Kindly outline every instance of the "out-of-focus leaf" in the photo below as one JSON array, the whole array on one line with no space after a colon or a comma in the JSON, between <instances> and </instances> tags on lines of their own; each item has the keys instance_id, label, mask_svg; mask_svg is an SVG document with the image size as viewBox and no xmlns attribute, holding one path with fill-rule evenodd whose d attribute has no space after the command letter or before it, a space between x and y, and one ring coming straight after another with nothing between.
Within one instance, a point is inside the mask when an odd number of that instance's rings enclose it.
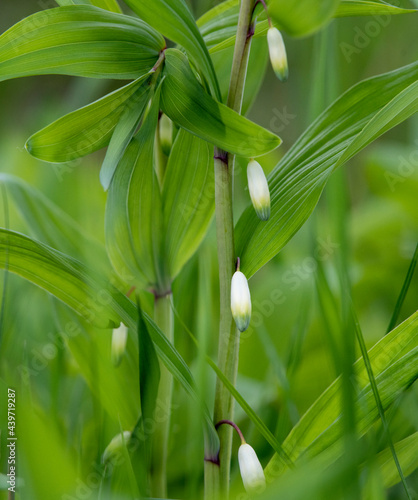
<instances>
[{"instance_id":1,"label":"out-of-focus leaf","mask_svg":"<svg viewBox=\"0 0 418 500\"><path fill-rule=\"evenodd\" d=\"M75 310L88 321L101 328L112 328L117 326L120 322L118 315L106 305L113 300L110 294L118 292L113 288L107 289L107 282L93 271L88 272L86 267L76 260L43 244L31 239L24 235L11 231L0 229L0 269L8 266L9 270L45 289ZM91 286L93 282L98 283L96 287Z\"/></svg>"},{"instance_id":2,"label":"out-of-focus leaf","mask_svg":"<svg viewBox=\"0 0 418 500\"><path fill-rule=\"evenodd\" d=\"M99 7L103 9L108 10L115 13L122 13L122 12L118 3L117 0L90 0L91 4L94 6Z\"/></svg>"},{"instance_id":3,"label":"out-of-focus leaf","mask_svg":"<svg viewBox=\"0 0 418 500\"><path fill-rule=\"evenodd\" d=\"M404 475L407 476L413 472L418 468L418 460L417 456L418 442L418 432L415 433L400 441L395 444L395 449ZM391 450L388 448L378 454L377 459L381 472L381 476L384 482L385 487L388 488L396 484L400 481L399 474L394 462Z\"/></svg>"},{"instance_id":4,"label":"out-of-focus leaf","mask_svg":"<svg viewBox=\"0 0 418 500\"><path fill-rule=\"evenodd\" d=\"M35 238L58 250L79 258L85 255L87 249L94 254L96 264L100 263L102 267L110 264L103 245L85 232L77 223L62 210L39 191L20 179L12 175L0 173L0 183L5 186L15 207L25 221L30 232Z\"/></svg>"},{"instance_id":5,"label":"out-of-focus leaf","mask_svg":"<svg viewBox=\"0 0 418 500\"><path fill-rule=\"evenodd\" d=\"M100 327L111 328L118 325L121 321L131 329L137 328L138 316L137 309L130 299L83 264L68 256L56 251L25 236L5 229L0 229L0 269L7 267L9 271L19 275L49 292L88 321ZM186 363L165 335L148 315L143 312L144 319L147 325L150 336L155 345L159 357L173 376L193 399L201 404L193 377ZM219 441L208 409L204 408L203 412L206 423L206 428L211 448L215 455L219 449Z\"/></svg>"},{"instance_id":6,"label":"out-of-focus leaf","mask_svg":"<svg viewBox=\"0 0 418 500\"><path fill-rule=\"evenodd\" d=\"M392 5L388 2L368 0L341 0L334 17L359 16L382 15L392 15L417 12L417 9L407 9Z\"/></svg>"},{"instance_id":7,"label":"out-of-focus leaf","mask_svg":"<svg viewBox=\"0 0 418 500\"><path fill-rule=\"evenodd\" d=\"M248 120L224 105L217 102L206 93L195 78L184 54L175 49L168 49L166 53L166 64L164 68L165 77L162 88L161 97L161 106L164 112L176 123L193 134L229 152L247 157L256 157L275 149L282 141L274 134Z\"/></svg>"},{"instance_id":8,"label":"out-of-focus leaf","mask_svg":"<svg viewBox=\"0 0 418 500\"><path fill-rule=\"evenodd\" d=\"M62 74L98 78L135 79L149 71L158 59L159 53L165 46L163 38L147 24L130 16L109 12L93 6L75 5L42 11L22 20L0 36L0 81L24 76L48 74Z\"/></svg>"},{"instance_id":9,"label":"out-of-focus leaf","mask_svg":"<svg viewBox=\"0 0 418 500\"><path fill-rule=\"evenodd\" d=\"M149 75L144 76L88 105L62 117L30 137L25 146L31 155L42 160L50 162L66 162L87 155L108 145L117 124L121 117L147 95Z\"/></svg>"},{"instance_id":10,"label":"out-of-focus leaf","mask_svg":"<svg viewBox=\"0 0 418 500\"><path fill-rule=\"evenodd\" d=\"M279 252L310 216L330 175L336 168L349 159L364 146L384 132L408 117L416 108L418 96L418 87L416 82L418 75L418 62L403 68L361 82L350 89L325 110L300 138L271 173L268 180L271 194L271 215L268 222L260 222L251 206L246 209L237 224L236 231L236 241L237 253L241 258L241 270L249 277Z\"/></svg>"},{"instance_id":11,"label":"out-of-focus leaf","mask_svg":"<svg viewBox=\"0 0 418 500\"><path fill-rule=\"evenodd\" d=\"M106 233L106 244L112 264L122 277L131 274L131 280L139 281L150 289L163 293L170 288L170 282L163 267L165 261L161 258L163 233L162 228L162 214L160 190L154 167L154 141L155 131L158 121L160 86L153 97L151 107L138 133L132 140L118 166L110 186L106 209L105 229Z\"/></svg>"},{"instance_id":12,"label":"out-of-focus leaf","mask_svg":"<svg viewBox=\"0 0 418 500\"><path fill-rule=\"evenodd\" d=\"M416 358L418 347L418 313L417 312L382 339L368 351L370 360L384 409L388 408L401 391L406 389L418 376L418 366L416 362ZM344 434L341 425L341 406L340 402L341 384L340 376L313 404L290 433L283 444L283 448L294 462L305 454L313 457L333 446L332 458L337 458L343 451L340 437ZM359 392L356 400L357 431L360 435L364 434L376 420L379 416L363 359L361 358L354 364L354 371ZM272 477L276 477L284 472L285 468L282 464L278 455L274 455L266 469L266 474Z\"/></svg>"},{"instance_id":13,"label":"out-of-focus leaf","mask_svg":"<svg viewBox=\"0 0 418 500\"><path fill-rule=\"evenodd\" d=\"M92 5L112 12L117 13L122 13L117 0L55 0L60 6L79 5Z\"/></svg>"},{"instance_id":14,"label":"out-of-focus leaf","mask_svg":"<svg viewBox=\"0 0 418 500\"><path fill-rule=\"evenodd\" d=\"M209 84L211 92L215 98L220 99L219 89L214 69L207 48L194 19L184 0L153 0L152 5L142 0L125 0L129 7L144 20L168 38L184 47L194 63L203 73L204 78Z\"/></svg>"},{"instance_id":15,"label":"out-of-focus leaf","mask_svg":"<svg viewBox=\"0 0 418 500\"><path fill-rule=\"evenodd\" d=\"M68 307L55 300L57 324L63 334L66 345L76 362L80 371L91 391L114 422L121 425L123 429L132 430L140 414L139 395L137 341L130 334L127 341L126 352L120 365L115 369L111 357L111 332L95 329L85 323ZM126 398L126 387L129 387L130 398Z\"/></svg>"},{"instance_id":16,"label":"out-of-focus leaf","mask_svg":"<svg viewBox=\"0 0 418 500\"><path fill-rule=\"evenodd\" d=\"M54 500L75 494L76 486L80 480L75 464L74 455L65 442L62 435L62 430L51 412L46 412L35 402L31 400L26 395L19 403L17 409L20 424L19 441L20 464L19 468L24 479L24 483L19 489L19 496L33 498L42 498L46 500ZM53 477L47 478L42 472L46 466Z\"/></svg>"},{"instance_id":17,"label":"out-of-focus leaf","mask_svg":"<svg viewBox=\"0 0 418 500\"><path fill-rule=\"evenodd\" d=\"M213 146L181 129L177 135L170 154L163 186L163 205L165 229L165 255L169 268L171 277L173 280L184 265L194 253L205 235L214 212L214 183L213 160Z\"/></svg>"},{"instance_id":18,"label":"out-of-focus leaf","mask_svg":"<svg viewBox=\"0 0 418 500\"><path fill-rule=\"evenodd\" d=\"M282 29L292 36L303 36L311 34L318 30L328 22L334 16L340 0L270 0L267 2L268 10L270 15L278 25Z\"/></svg>"},{"instance_id":19,"label":"out-of-focus leaf","mask_svg":"<svg viewBox=\"0 0 418 500\"><path fill-rule=\"evenodd\" d=\"M101 183L106 191L109 187L118 164L134 134L139 124L150 95L151 90L148 84L148 79L144 80L141 86L127 102L123 113L113 132L106 155L101 168L100 175Z\"/></svg>"}]
</instances>

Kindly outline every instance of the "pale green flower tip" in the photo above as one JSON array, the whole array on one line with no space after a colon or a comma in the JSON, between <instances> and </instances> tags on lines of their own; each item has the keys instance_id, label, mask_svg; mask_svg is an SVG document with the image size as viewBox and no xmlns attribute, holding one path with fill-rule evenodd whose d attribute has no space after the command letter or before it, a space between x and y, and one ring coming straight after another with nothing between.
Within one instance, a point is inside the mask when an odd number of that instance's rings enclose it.
<instances>
[{"instance_id":1,"label":"pale green flower tip","mask_svg":"<svg viewBox=\"0 0 418 500\"><path fill-rule=\"evenodd\" d=\"M274 27L268 29L267 37L269 50L270 60L274 71L277 77L282 81L286 81L288 77L288 67L286 50L282 36L279 30Z\"/></svg>"},{"instance_id":2,"label":"pale green flower tip","mask_svg":"<svg viewBox=\"0 0 418 500\"><path fill-rule=\"evenodd\" d=\"M167 115L163 114L162 113L159 124L160 136L160 143L163 152L167 157L170 153L172 145L173 127L173 123Z\"/></svg>"},{"instance_id":3,"label":"pale green flower tip","mask_svg":"<svg viewBox=\"0 0 418 500\"><path fill-rule=\"evenodd\" d=\"M112 362L115 367L119 366L125 353L128 335L128 329L122 322L119 327L113 330L112 335L111 356Z\"/></svg>"},{"instance_id":4,"label":"pale green flower tip","mask_svg":"<svg viewBox=\"0 0 418 500\"><path fill-rule=\"evenodd\" d=\"M245 331L249 325L251 317L251 298L247 280L245 276L242 272L238 271L233 274L231 285L231 311L237 327L241 332Z\"/></svg>"},{"instance_id":5,"label":"pale green flower tip","mask_svg":"<svg viewBox=\"0 0 418 500\"><path fill-rule=\"evenodd\" d=\"M260 493L266 488L266 481L263 469L259 460L253 448L249 444L245 443L240 446L238 453L238 458L240 471L244 486L247 493Z\"/></svg>"},{"instance_id":6,"label":"pale green flower tip","mask_svg":"<svg viewBox=\"0 0 418 500\"><path fill-rule=\"evenodd\" d=\"M251 199L253 205L257 215L261 220L265 221L269 219L270 215L270 194L267 179L261 166L256 160L251 160L248 165L247 170L248 185Z\"/></svg>"},{"instance_id":7,"label":"pale green flower tip","mask_svg":"<svg viewBox=\"0 0 418 500\"><path fill-rule=\"evenodd\" d=\"M117 453L121 451L123 447L127 445L132 435L131 431L124 431L124 432L116 435L110 442L103 453L102 458L103 463L109 462Z\"/></svg>"}]
</instances>

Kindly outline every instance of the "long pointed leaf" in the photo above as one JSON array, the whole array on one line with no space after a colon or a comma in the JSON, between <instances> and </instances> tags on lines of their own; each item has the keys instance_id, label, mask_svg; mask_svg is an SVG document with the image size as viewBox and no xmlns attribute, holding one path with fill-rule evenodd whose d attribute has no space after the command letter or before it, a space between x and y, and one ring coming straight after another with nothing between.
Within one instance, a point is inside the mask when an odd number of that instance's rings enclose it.
<instances>
[{"instance_id":1,"label":"long pointed leaf","mask_svg":"<svg viewBox=\"0 0 418 500\"><path fill-rule=\"evenodd\" d=\"M407 388L418 376L418 366L415 362L418 348L418 311L407 320L385 337L369 350L369 357L382 401L383 408L387 409L401 391ZM343 452L343 448L340 444L339 440L343 433L341 426L341 405L340 401L341 381L340 376L311 406L292 430L284 442L283 447L292 460L297 460L304 452L312 457L332 446L336 446L334 457L338 457ZM363 360L359 359L354 366L356 380L359 390L356 403L358 419L357 423L359 435L364 434L378 418L378 412ZM275 454L266 469L266 473L275 477L285 471L279 457Z\"/></svg>"},{"instance_id":2,"label":"long pointed leaf","mask_svg":"<svg viewBox=\"0 0 418 500\"><path fill-rule=\"evenodd\" d=\"M251 206L245 210L236 227L236 241L237 253L241 258L242 271L249 277L280 251L310 216L326 183L333 171L371 141L409 116L416 109L418 97L418 62L398 70L363 81L351 88L322 113L288 152L268 177L271 196L271 216L268 222L260 222Z\"/></svg>"},{"instance_id":3,"label":"long pointed leaf","mask_svg":"<svg viewBox=\"0 0 418 500\"><path fill-rule=\"evenodd\" d=\"M214 69L207 48L194 19L184 0L153 0L152 6L142 0L124 0L139 16L168 38L184 47L197 67L203 71L203 76L209 83L210 88L214 97L220 100L220 93Z\"/></svg>"},{"instance_id":4,"label":"long pointed leaf","mask_svg":"<svg viewBox=\"0 0 418 500\"><path fill-rule=\"evenodd\" d=\"M194 253L205 235L214 212L214 193L213 148L206 142L181 129L178 133L172 148L167 166L162 194L163 198L164 223L165 231L165 253L170 271L170 275L173 280L184 265Z\"/></svg>"},{"instance_id":5,"label":"long pointed leaf","mask_svg":"<svg viewBox=\"0 0 418 500\"><path fill-rule=\"evenodd\" d=\"M165 78L163 82L161 97L161 106L164 112L175 122L193 134L229 152L248 157L256 157L271 151L280 145L281 141L279 137L263 128L251 122L229 108L217 102L207 94L199 84L192 71L184 54L175 49L167 49L166 54L166 64L164 70Z\"/></svg>"},{"instance_id":6,"label":"long pointed leaf","mask_svg":"<svg viewBox=\"0 0 418 500\"><path fill-rule=\"evenodd\" d=\"M113 13L93 6L73 5L39 12L21 21L0 36L0 81L24 76L48 74L61 74L100 78L134 79L149 71L158 59L159 52L165 47L164 39L154 30L143 22L132 17Z\"/></svg>"},{"instance_id":7,"label":"long pointed leaf","mask_svg":"<svg viewBox=\"0 0 418 500\"><path fill-rule=\"evenodd\" d=\"M25 146L31 155L39 159L50 162L67 162L89 154L108 145L117 124L124 112L131 107L130 99L142 90L146 90L147 74L132 82L88 105L62 117L30 137Z\"/></svg>"}]
</instances>

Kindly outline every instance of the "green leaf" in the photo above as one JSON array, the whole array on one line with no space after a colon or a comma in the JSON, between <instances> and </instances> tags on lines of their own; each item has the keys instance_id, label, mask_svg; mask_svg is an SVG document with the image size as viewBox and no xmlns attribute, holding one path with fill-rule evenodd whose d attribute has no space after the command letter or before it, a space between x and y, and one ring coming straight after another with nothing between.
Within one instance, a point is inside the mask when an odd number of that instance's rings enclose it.
<instances>
[{"instance_id":1,"label":"green leaf","mask_svg":"<svg viewBox=\"0 0 418 500\"><path fill-rule=\"evenodd\" d=\"M127 102L124 111L117 124L112 135L107 152L100 171L100 179L105 191L109 188L112 179L117 166L134 134L140 122L151 92L148 79L144 79L140 87L135 93Z\"/></svg>"},{"instance_id":2,"label":"green leaf","mask_svg":"<svg viewBox=\"0 0 418 500\"><path fill-rule=\"evenodd\" d=\"M154 0L151 6L142 0L125 0L128 6L144 20L156 29L166 37L184 47L193 62L203 73L204 79L208 81L211 92L215 98L220 99L220 93L214 69L207 48L194 19L184 0Z\"/></svg>"},{"instance_id":3,"label":"green leaf","mask_svg":"<svg viewBox=\"0 0 418 500\"><path fill-rule=\"evenodd\" d=\"M135 79L147 72L152 68L165 44L163 38L145 23L132 17L114 13L92 6L79 6L75 5L42 11L22 20L0 36L0 81L24 76L48 74L62 74L98 78Z\"/></svg>"},{"instance_id":4,"label":"green leaf","mask_svg":"<svg viewBox=\"0 0 418 500\"><path fill-rule=\"evenodd\" d=\"M261 222L250 205L244 212L236 225L236 241L237 255L241 257L241 270L249 277L278 253L306 221L312 212L331 173L374 139L409 116L416 108L418 96L418 87L416 82L418 75L418 62L398 70L363 81L351 88L322 113L287 153L271 173L268 180L271 194L271 216L268 222Z\"/></svg>"},{"instance_id":5,"label":"green leaf","mask_svg":"<svg viewBox=\"0 0 418 500\"><path fill-rule=\"evenodd\" d=\"M383 408L387 409L401 392L407 388L418 376L418 366L416 362L418 347L418 311L380 341L368 351L371 364L376 380ZM294 462L305 455L313 457L333 446L330 459L334 460L343 453L344 448L340 440L344 432L342 428L340 395L341 389L341 377L338 377L333 383L313 404L290 433L282 445L284 449ZM363 435L378 418L378 411L363 359L361 357L354 365L357 386L359 390L356 403L357 431L359 435ZM266 469L267 476L276 477L282 474L285 469L281 463L279 455L274 455Z\"/></svg>"},{"instance_id":6,"label":"green leaf","mask_svg":"<svg viewBox=\"0 0 418 500\"><path fill-rule=\"evenodd\" d=\"M292 36L303 36L311 34L317 31L329 21L335 13L340 0L268 0L268 7L269 14L278 25L282 29Z\"/></svg>"},{"instance_id":7,"label":"green leaf","mask_svg":"<svg viewBox=\"0 0 418 500\"><path fill-rule=\"evenodd\" d=\"M417 244L412 258L401 290L396 303L390 322L387 331L388 334L397 324L402 307L410 286L415 270L418 260L418 244Z\"/></svg>"},{"instance_id":8,"label":"green leaf","mask_svg":"<svg viewBox=\"0 0 418 500\"><path fill-rule=\"evenodd\" d=\"M173 280L196 250L206 233L214 212L214 189L213 146L181 129L177 135L170 154L165 175L163 189L163 202L165 237L165 258L169 267L171 277Z\"/></svg>"},{"instance_id":9,"label":"green leaf","mask_svg":"<svg viewBox=\"0 0 418 500\"><path fill-rule=\"evenodd\" d=\"M260 126L253 123L222 104L217 102L206 93L195 78L185 55L175 49L167 49L166 54L166 64L164 68L165 77L162 88L161 97L161 106L164 112L176 123L193 134L229 152L247 157L256 157L275 149L281 142L280 138Z\"/></svg>"},{"instance_id":10,"label":"green leaf","mask_svg":"<svg viewBox=\"0 0 418 500\"><path fill-rule=\"evenodd\" d=\"M0 185L6 186L8 196L13 200L16 209L24 220L31 235L37 239L58 250L72 255L78 258L85 256L87 250L91 251L95 259L95 264L99 263L102 270L109 262L103 245L88 234L70 217L61 209L47 198L39 191L24 181L12 175L0 173Z\"/></svg>"},{"instance_id":11,"label":"green leaf","mask_svg":"<svg viewBox=\"0 0 418 500\"><path fill-rule=\"evenodd\" d=\"M80 371L91 391L114 422L121 425L124 430L132 430L140 414L139 393L137 343L135 338L129 333L125 354L121 363L116 369L111 360L111 331L98 330L83 322L74 312L65 305L55 300L54 304L56 311L57 324L68 348L75 360ZM126 387L129 387L130 398L126 397Z\"/></svg>"},{"instance_id":12,"label":"green leaf","mask_svg":"<svg viewBox=\"0 0 418 500\"><path fill-rule=\"evenodd\" d=\"M78 5L92 5L112 12L117 13L122 13L122 11L117 1L118 0L56 0L57 4L61 6Z\"/></svg>"},{"instance_id":13,"label":"green leaf","mask_svg":"<svg viewBox=\"0 0 418 500\"><path fill-rule=\"evenodd\" d=\"M147 94L147 85L149 76L148 74L82 108L62 117L30 137L25 146L31 155L44 161L53 162L67 162L91 153L108 145L117 124L121 117Z\"/></svg>"},{"instance_id":14,"label":"green leaf","mask_svg":"<svg viewBox=\"0 0 418 500\"><path fill-rule=\"evenodd\" d=\"M122 11L117 1L118 0L90 0L90 1L93 6L99 7L103 9L108 10L115 13L122 13Z\"/></svg>"},{"instance_id":15,"label":"green leaf","mask_svg":"<svg viewBox=\"0 0 418 500\"><path fill-rule=\"evenodd\" d=\"M417 454L418 444L418 432L415 433L400 441L395 444L395 449L405 476L407 476L413 472L418 468ZM385 487L388 488L398 483L399 481L399 475L392 456L391 450L388 448L378 454L377 459L381 472L381 476L384 482Z\"/></svg>"},{"instance_id":16,"label":"green leaf","mask_svg":"<svg viewBox=\"0 0 418 500\"><path fill-rule=\"evenodd\" d=\"M341 0L334 17L382 15L392 15L417 12L417 9L407 9L395 6L385 2L369 0Z\"/></svg>"},{"instance_id":17,"label":"green leaf","mask_svg":"<svg viewBox=\"0 0 418 500\"><path fill-rule=\"evenodd\" d=\"M106 280L99 278L95 271L88 272L86 267L76 260L39 242L35 241L24 235L11 231L0 229L0 267L4 268L8 265L9 270L45 289L75 310L88 321L101 328L113 328L119 324L119 316L107 307L107 303L113 300L111 294L116 293L116 289L110 288L110 291L106 289ZM98 284L95 289L92 285L93 281Z\"/></svg>"},{"instance_id":18,"label":"green leaf","mask_svg":"<svg viewBox=\"0 0 418 500\"><path fill-rule=\"evenodd\" d=\"M153 97L151 107L138 133L130 143L116 171L111 184L107 201L105 226L106 238L106 244L111 261L117 272L122 276L132 277L126 281L138 280L149 289L163 293L170 289L170 282L163 267L164 263L161 258L162 250L162 211L160 190L154 167L154 146L155 130L158 122L160 86Z\"/></svg>"},{"instance_id":19,"label":"green leaf","mask_svg":"<svg viewBox=\"0 0 418 500\"><path fill-rule=\"evenodd\" d=\"M138 311L134 304L123 294L99 275L76 260L18 233L11 231L0 229L0 268L5 269L7 266L9 271L19 275L49 292L88 321L100 327L109 328L119 325L120 321L132 329L138 328ZM142 313L151 338L155 345L159 357L173 376L193 399L201 404L193 377L186 363L164 334L147 314ZM212 450L216 455L219 448L219 441L208 410L205 406L203 413L206 423L206 430Z\"/></svg>"}]
</instances>

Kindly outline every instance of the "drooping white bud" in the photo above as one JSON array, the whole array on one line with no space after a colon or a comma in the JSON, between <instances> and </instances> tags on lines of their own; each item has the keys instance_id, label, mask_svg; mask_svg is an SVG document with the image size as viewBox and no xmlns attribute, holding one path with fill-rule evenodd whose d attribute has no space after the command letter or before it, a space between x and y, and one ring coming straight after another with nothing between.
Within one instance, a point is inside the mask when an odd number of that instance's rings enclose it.
<instances>
[{"instance_id":1,"label":"drooping white bud","mask_svg":"<svg viewBox=\"0 0 418 500\"><path fill-rule=\"evenodd\" d=\"M123 357L125 352L128 334L128 328L122 323L118 328L113 330L112 334L111 355L112 362L115 366L119 366Z\"/></svg>"},{"instance_id":2,"label":"drooping white bud","mask_svg":"<svg viewBox=\"0 0 418 500\"><path fill-rule=\"evenodd\" d=\"M267 36L270 58L271 63L274 71L276 75L281 81L285 81L288 76L288 68L286 51L283 39L281 34L279 30L275 27L271 27L268 31Z\"/></svg>"},{"instance_id":3,"label":"drooping white bud","mask_svg":"<svg viewBox=\"0 0 418 500\"><path fill-rule=\"evenodd\" d=\"M103 453L102 458L102 462L105 463L109 461L119 453L123 447L127 445L131 437L132 433L129 431L125 431L116 435L110 442Z\"/></svg>"},{"instance_id":4,"label":"drooping white bud","mask_svg":"<svg viewBox=\"0 0 418 500\"><path fill-rule=\"evenodd\" d=\"M231 311L237 327L242 332L248 328L251 316L251 298L247 280L244 274L237 270L232 277L231 288Z\"/></svg>"},{"instance_id":5,"label":"drooping white bud","mask_svg":"<svg viewBox=\"0 0 418 500\"><path fill-rule=\"evenodd\" d=\"M247 170L248 185L251 199L253 205L258 217L264 221L268 220L270 213L270 193L266 177L260 164L256 160L251 160L248 165Z\"/></svg>"},{"instance_id":6,"label":"drooping white bud","mask_svg":"<svg viewBox=\"0 0 418 500\"><path fill-rule=\"evenodd\" d=\"M262 466L253 448L248 444L246 443L241 445L238 451L238 458L240 471L244 486L248 493L261 493L265 488L266 482Z\"/></svg>"}]
</instances>

